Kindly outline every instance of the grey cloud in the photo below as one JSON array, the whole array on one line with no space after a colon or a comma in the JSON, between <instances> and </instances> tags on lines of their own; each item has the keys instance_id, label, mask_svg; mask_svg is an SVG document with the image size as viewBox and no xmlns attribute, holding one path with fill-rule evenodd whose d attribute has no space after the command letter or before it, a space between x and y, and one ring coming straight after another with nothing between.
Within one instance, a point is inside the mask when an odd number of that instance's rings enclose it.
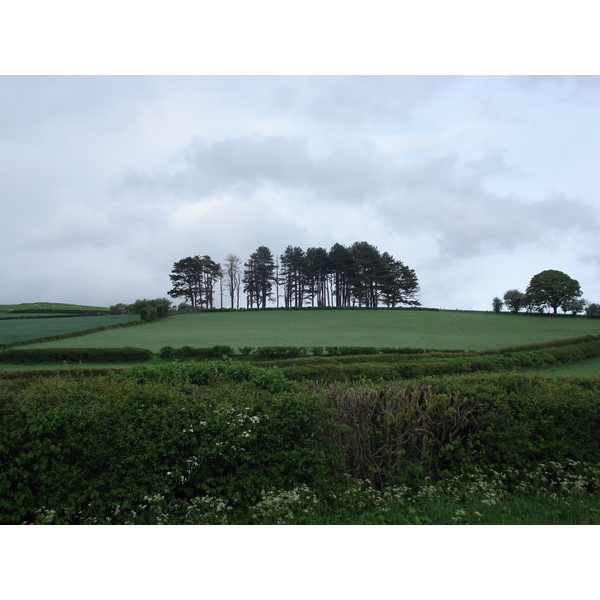
<instances>
[{"instance_id":1,"label":"grey cloud","mask_svg":"<svg viewBox=\"0 0 600 600\"><path fill-rule=\"evenodd\" d=\"M459 257L472 256L499 249L512 250L522 245L541 240L550 233L563 232L574 230L590 233L597 229L599 220L597 209L577 199L553 196L535 200L524 199L515 194L497 195L486 189L477 170L462 167L456 157L447 156L423 164L404 172L406 176L399 178L397 191L388 200L383 210L398 228L407 232L414 228L433 231L440 245L440 254Z\"/></svg>"},{"instance_id":2,"label":"grey cloud","mask_svg":"<svg viewBox=\"0 0 600 600\"><path fill-rule=\"evenodd\" d=\"M308 191L323 195L326 199L363 200L366 196L383 191L382 171L373 155L341 149L322 159L314 159L308 154L306 140L279 136L265 136L257 134L246 137L209 142L196 138L181 152L187 168L168 175L145 174L132 171L126 174L115 187L113 191L167 191L182 195L208 195L220 190L236 189L250 193L265 184Z\"/></svg>"},{"instance_id":3,"label":"grey cloud","mask_svg":"<svg viewBox=\"0 0 600 600\"><path fill-rule=\"evenodd\" d=\"M408 165L392 154L375 150L368 143L348 148L333 148L327 157L316 159L308 154L306 140L282 136L272 137L257 134L240 138L208 142L195 137L182 152L187 167L169 176L133 174L121 183L124 187L169 190L200 199L225 191L251 195L262 189L273 187L283 192L295 190L324 204L342 206L348 203L368 203L375 213L384 216L397 231L407 233L418 229L431 232L437 237L443 255L464 256L502 248L511 250L523 244L542 239L549 232L562 232L574 229L587 233L597 226L598 216L595 209L576 199L554 196L534 200L523 198L516 194L499 195L486 188L485 178L514 171L506 162L502 153L494 150L462 163L456 155L439 156Z\"/></svg>"}]
</instances>

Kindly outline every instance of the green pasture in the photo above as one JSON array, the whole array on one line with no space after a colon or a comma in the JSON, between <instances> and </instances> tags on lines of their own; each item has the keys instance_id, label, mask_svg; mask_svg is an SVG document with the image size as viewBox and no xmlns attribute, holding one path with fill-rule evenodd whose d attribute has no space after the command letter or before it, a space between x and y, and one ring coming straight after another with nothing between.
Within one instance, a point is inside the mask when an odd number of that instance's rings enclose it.
<instances>
[{"instance_id":1,"label":"green pasture","mask_svg":"<svg viewBox=\"0 0 600 600\"><path fill-rule=\"evenodd\" d=\"M135 327L103 331L81 337L34 344L30 347L116 347L129 346L146 348L156 352L164 346L181 347L187 345L195 347L210 347L214 345L229 345L235 349L245 346L257 347L266 346L363 346L477 350L514 346L553 340L600 334L600 321L584 317L455 311L366 310L302 310L209 312L185 313Z\"/></svg>"},{"instance_id":2,"label":"green pasture","mask_svg":"<svg viewBox=\"0 0 600 600\"><path fill-rule=\"evenodd\" d=\"M81 311L109 311L106 307L87 306L74 304L43 302L38 302L34 303L6 304L0 304L0 317L5 312L28 310L29 311L33 310L41 312L49 310L71 310L75 313Z\"/></svg>"},{"instance_id":3,"label":"green pasture","mask_svg":"<svg viewBox=\"0 0 600 600\"><path fill-rule=\"evenodd\" d=\"M591 358L577 362L558 365L542 371L542 373L552 376L592 375L600 377L600 358Z\"/></svg>"},{"instance_id":4,"label":"green pasture","mask_svg":"<svg viewBox=\"0 0 600 600\"><path fill-rule=\"evenodd\" d=\"M33 318L0 320L0 344L58 335L113 325L139 319L139 315L104 315L100 316L79 316L55 318ZM61 340L61 345L71 340Z\"/></svg>"}]
</instances>

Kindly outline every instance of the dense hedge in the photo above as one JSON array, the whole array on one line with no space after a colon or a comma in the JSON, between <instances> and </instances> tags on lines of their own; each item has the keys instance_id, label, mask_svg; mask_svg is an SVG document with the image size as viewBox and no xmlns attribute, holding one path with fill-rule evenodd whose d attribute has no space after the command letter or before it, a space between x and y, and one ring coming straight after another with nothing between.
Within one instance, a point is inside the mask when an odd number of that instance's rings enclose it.
<instances>
[{"instance_id":1,"label":"dense hedge","mask_svg":"<svg viewBox=\"0 0 600 600\"><path fill-rule=\"evenodd\" d=\"M109 375L118 380L132 380L138 383L156 382L177 385L182 383L205 386L224 381L239 382L250 382L259 389L273 392L292 391L298 386L292 381L286 378L281 370L277 368L259 368L246 363L236 363L229 361L218 361L210 362L206 361L198 363L169 363L165 365L153 366L140 365Z\"/></svg>"},{"instance_id":2,"label":"dense hedge","mask_svg":"<svg viewBox=\"0 0 600 600\"><path fill-rule=\"evenodd\" d=\"M425 475L435 479L477 470L501 472L509 483L515 472L545 462L578 461L592 463L600 461L600 378L590 377L550 378L512 373L466 375L387 383L305 385L292 392L265 389L265 380L282 381L276 370L266 369L262 381L255 366L240 372L237 365L224 362L134 368L112 376L88 377L73 375L25 380L0 380L0 523L44 522L63 523L186 523L200 506L213 507L217 518L221 499L241 515L264 496L266 490L291 490L301 485L330 492L331 482L343 472L368 480L378 488L387 484L423 482Z\"/></svg>"},{"instance_id":3,"label":"dense hedge","mask_svg":"<svg viewBox=\"0 0 600 600\"><path fill-rule=\"evenodd\" d=\"M347 471L357 477L369 480L378 487L391 482L405 482L426 476L434 478L465 472L474 469L500 471L509 479L513 471L530 468L539 463L574 461L592 463L600 461L600 394L600 379L595 377L552 378L503 373L445 377L437 379L373 385L337 384L317 387L324 399L326 407L333 409L342 428L335 430L337 444L344 448Z\"/></svg>"},{"instance_id":4,"label":"dense hedge","mask_svg":"<svg viewBox=\"0 0 600 600\"><path fill-rule=\"evenodd\" d=\"M0 351L0 362L12 364L34 364L64 362L112 363L131 362L142 362L148 360L152 355L152 351L141 348L124 347L122 348L41 348L9 349Z\"/></svg>"},{"instance_id":5,"label":"dense hedge","mask_svg":"<svg viewBox=\"0 0 600 600\"><path fill-rule=\"evenodd\" d=\"M166 359L194 357L207 358L219 358L232 356L235 353L232 347L224 345L216 345L209 348L196 348L189 346L185 346L181 348L176 348L169 346L165 346L160 349L158 353L161 358Z\"/></svg>"},{"instance_id":6,"label":"dense hedge","mask_svg":"<svg viewBox=\"0 0 600 600\"><path fill-rule=\"evenodd\" d=\"M439 384L445 388L462 394L476 400L481 427L477 437L473 439L473 460L475 456L481 463L497 469L504 469L508 466L519 468L540 462L572 460L594 463L600 461L600 378L591 376L549 378L542 375L524 375L516 373L503 373L486 375L441 378Z\"/></svg>"},{"instance_id":7,"label":"dense hedge","mask_svg":"<svg viewBox=\"0 0 600 600\"><path fill-rule=\"evenodd\" d=\"M326 412L318 400L291 394L271 394L250 383L222 382L203 389L200 395L194 386L154 380L143 383L131 379L60 377L27 381L0 381L0 523L44 522L65 523L161 523L167 519L185 524L193 510L222 497L241 510L259 500L266 489L290 489L305 483L315 489L326 485L339 454L324 434L330 426Z\"/></svg>"}]
</instances>

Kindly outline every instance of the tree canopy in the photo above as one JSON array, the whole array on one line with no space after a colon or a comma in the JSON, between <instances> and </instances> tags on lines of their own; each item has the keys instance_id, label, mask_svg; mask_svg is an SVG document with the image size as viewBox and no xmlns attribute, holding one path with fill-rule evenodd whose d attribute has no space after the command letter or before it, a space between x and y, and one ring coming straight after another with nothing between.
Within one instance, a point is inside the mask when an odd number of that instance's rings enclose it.
<instances>
[{"instance_id":1,"label":"tree canopy","mask_svg":"<svg viewBox=\"0 0 600 600\"><path fill-rule=\"evenodd\" d=\"M555 270L546 270L539 273L532 278L526 290L527 302L530 308L541 310L546 307L551 307L556 315L558 307L570 305L571 302L582 296L582 293L579 282L562 272Z\"/></svg>"},{"instance_id":2,"label":"tree canopy","mask_svg":"<svg viewBox=\"0 0 600 600\"><path fill-rule=\"evenodd\" d=\"M234 307L234 295L238 294L242 282L248 308L266 308L268 302L275 302L278 307L280 296L286 308L319 307L365 307L374 308L382 305L393 308L399 305L419 306L419 285L415 271L386 252L382 253L374 246L362 240L347 247L337 243L328 250L317 246L305 249L289 245L277 260L267 246L260 246L247 260L241 273L241 259L234 255L227 255L224 270L208 256L187 257L175 263L170 278L174 286L168 293L172 298L185 297L193 309L213 306L213 289L216 281L222 278L225 287L230 293L230 305Z\"/></svg>"},{"instance_id":3,"label":"tree canopy","mask_svg":"<svg viewBox=\"0 0 600 600\"><path fill-rule=\"evenodd\" d=\"M526 303L526 295L522 292L517 289L511 289L506 292L503 297L504 303L509 310L515 313L518 313L520 309L525 307Z\"/></svg>"}]
</instances>

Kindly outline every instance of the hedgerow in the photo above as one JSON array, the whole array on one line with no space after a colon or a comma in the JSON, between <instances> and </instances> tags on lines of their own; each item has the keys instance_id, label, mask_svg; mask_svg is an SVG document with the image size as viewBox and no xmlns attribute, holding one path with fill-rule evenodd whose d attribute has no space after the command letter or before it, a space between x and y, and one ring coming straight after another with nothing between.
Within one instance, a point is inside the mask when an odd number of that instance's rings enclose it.
<instances>
[{"instance_id":1,"label":"hedgerow","mask_svg":"<svg viewBox=\"0 0 600 600\"><path fill-rule=\"evenodd\" d=\"M216 345L209 348L196 348L189 346L184 346L180 348L176 348L169 346L165 346L160 349L158 353L160 357L164 359L183 358L193 357L206 358L221 358L225 356L231 356L235 353L232 347L224 345Z\"/></svg>"},{"instance_id":2,"label":"hedgerow","mask_svg":"<svg viewBox=\"0 0 600 600\"><path fill-rule=\"evenodd\" d=\"M351 362L315 360L308 364L304 362L288 366L284 362L281 368L286 377L295 380L343 381L368 380L390 381L398 378L407 379L434 375L505 371L510 369L548 367L558 363L574 362L588 358L600 356L600 341L597 337L589 336L576 343L549 345L536 345L537 350L521 351L506 350L477 353L436 354L399 357L394 360L383 362L381 357L374 357L368 361L355 359Z\"/></svg>"},{"instance_id":3,"label":"hedgerow","mask_svg":"<svg viewBox=\"0 0 600 600\"><path fill-rule=\"evenodd\" d=\"M148 380L141 384L133 378L84 378L71 376L22 381L0 381L0 523L140 523L187 522L207 498L226 498L228 503L241 511L259 501L265 488L290 489L302 483L322 490L340 455L325 434L330 419L319 401L295 394L267 392L250 383L217 382L199 392L197 387L165 381Z\"/></svg>"},{"instance_id":4,"label":"hedgerow","mask_svg":"<svg viewBox=\"0 0 600 600\"><path fill-rule=\"evenodd\" d=\"M468 472L473 469L506 471L531 468L541 462L577 461L592 464L600 461L600 440L597 434L600 423L599 379L594 377L549 379L545 377L503 373L445 377L400 383L316 385L327 407L333 409L341 429L334 430L337 444L345 449L345 463L347 472L379 488L391 482L415 482L427 476L433 480L441 476Z\"/></svg>"},{"instance_id":5,"label":"hedgerow","mask_svg":"<svg viewBox=\"0 0 600 600\"><path fill-rule=\"evenodd\" d=\"M80 362L101 363L141 362L149 360L153 354L150 350L142 348L123 347L121 348L41 348L9 349L0 351L0 362L12 364L31 364L52 363L71 362L76 363Z\"/></svg>"},{"instance_id":6,"label":"hedgerow","mask_svg":"<svg viewBox=\"0 0 600 600\"><path fill-rule=\"evenodd\" d=\"M312 494L331 493L332 485L345 472L381 490L388 485L423 485L425 481L448 480L458 475L502 473L507 486L518 489L517 471L525 472L541 464L591 464L600 462L600 414L599 379L591 377L555 379L512 373L451 376L402 382L302 386L293 393L261 389L255 380L236 382L214 376L208 385L196 386L182 364L155 368L170 376L140 378L140 367L112 376L96 377L73 375L25 380L0 380L0 523L168 523L245 521L253 511L262 514L271 500L308 486Z\"/></svg>"},{"instance_id":7,"label":"hedgerow","mask_svg":"<svg viewBox=\"0 0 600 600\"><path fill-rule=\"evenodd\" d=\"M205 386L224 381L235 382L250 382L259 389L276 393L284 391L291 391L297 388L297 384L285 377L283 371L277 368L260 368L249 364L229 361L204 361L206 362L180 363L169 363L157 366L140 365L111 374L110 376L117 380L132 380L139 383L156 382L163 382L175 384L188 384Z\"/></svg>"}]
</instances>

